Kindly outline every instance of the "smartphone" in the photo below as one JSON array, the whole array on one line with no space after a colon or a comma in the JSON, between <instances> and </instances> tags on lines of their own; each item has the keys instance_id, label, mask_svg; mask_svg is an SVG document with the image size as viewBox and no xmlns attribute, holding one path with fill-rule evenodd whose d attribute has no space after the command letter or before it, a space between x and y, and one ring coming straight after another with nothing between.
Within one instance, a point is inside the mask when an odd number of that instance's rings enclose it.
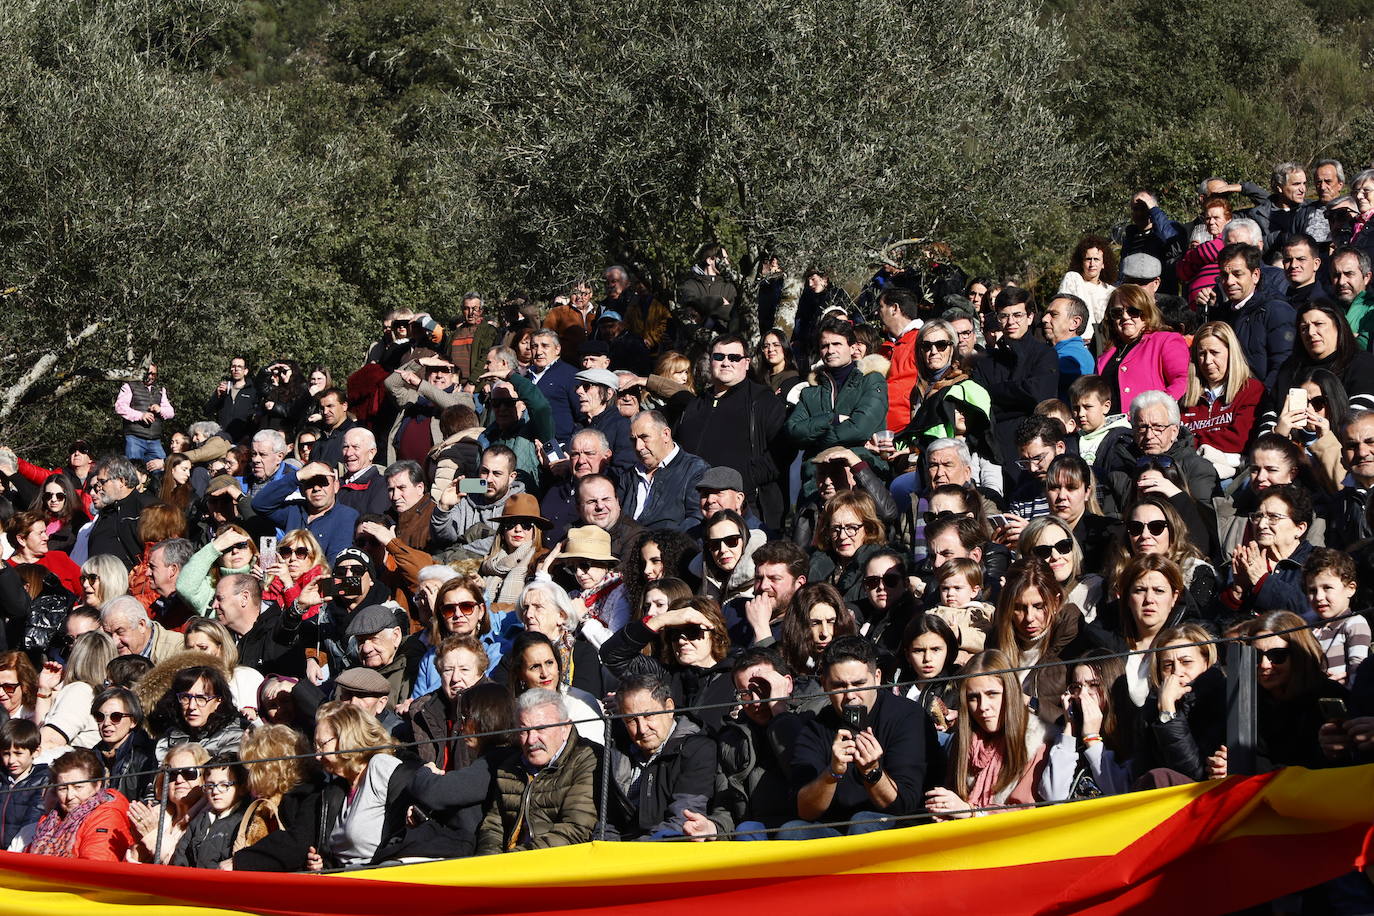
<instances>
[{"instance_id":1,"label":"smartphone","mask_svg":"<svg viewBox=\"0 0 1374 916\"><path fill-rule=\"evenodd\" d=\"M325 577L319 580L321 595L326 598L352 597L362 593L361 577L348 577L337 579Z\"/></svg>"},{"instance_id":2,"label":"smartphone","mask_svg":"<svg viewBox=\"0 0 1374 916\"><path fill-rule=\"evenodd\" d=\"M550 442L546 448L545 453L547 460L550 464L563 460L567 457L557 442Z\"/></svg>"},{"instance_id":3,"label":"smartphone","mask_svg":"<svg viewBox=\"0 0 1374 916\"><path fill-rule=\"evenodd\" d=\"M854 704L841 707L841 716L851 734L858 734L869 727L869 711L867 707L861 704Z\"/></svg>"},{"instance_id":4,"label":"smartphone","mask_svg":"<svg viewBox=\"0 0 1374 916\"><path fill-rule=\"evenodd\" d=\"M1007 526L1008 521L1006 516L1002 514L996 514L987 518L992 528L999 528Z\"/></svg>"},{"instance_id":5,"label":"smartphone","mask_svg":"<svg viewBox=\"0 0 1374 916\"><path fill-rule=\"evenodd\" d=\"M277 559L277 551L278 539L274 536L264 536L259 539L259 555L261 567L267 569L274 565Z\"/></svg>"},{"instance_id":6,"label":"smartphone","mask_svg":"<svg viewBox=\"0 0 1374 916\"><path fill-rule=\"evenodd\" d=\"M486 480L478 478L474 479L464 478L459 483L458 489L460 493L467 494L482 494L486 492L487 486Z\"/></svg>"},{"instance_id":7,"label":"smartphone","mask_svg":"<svg viewBox=\"0 0 1374 916\"><path fill-rule=\"evenodd\" d=\"M1318 697L1318 704L1324 721L1334 723L1340 723L1348 720L1348 712L1344 699L1337 697Z\"/></svg>"},{"instance_id":8,"label":"smartphone","mask_svg":"<svg viewBox=\"0 0 1374 916\"><path fill-rule=\"evenodd\" d=\"M1304 388L1298 387L1288 389L1285 407L1285 412L1303 411L1307 409L1309 398L1308 392Z\"/></svg>"}]
</instances>

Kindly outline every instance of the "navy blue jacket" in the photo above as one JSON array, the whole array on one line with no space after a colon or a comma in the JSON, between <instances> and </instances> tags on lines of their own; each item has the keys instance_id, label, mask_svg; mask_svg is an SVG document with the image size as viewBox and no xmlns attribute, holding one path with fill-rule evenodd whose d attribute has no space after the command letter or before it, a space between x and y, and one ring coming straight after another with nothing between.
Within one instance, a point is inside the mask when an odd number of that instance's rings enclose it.
<instances>
[{"instance_id":1,"label":"navy blue jacket","mask_svg":"<svg viewBox=\"0 0 1374 916\"><path fill-rule=\"evenodd\" d=\"M332 509L312 521L308 521L308 505L303 501L287 501L292 494L298 491L297 469L289 468L281 476L263 486L250 501L254 512L267 517L281 530L286 531L307 528L319 541L330 561L339 552L352 545L354 532L359 516L355 510L337 502Z\"/></svg>"},{"instance_id":2,"label":"navy blue jacket","mask_svg":"<svg viewBox=\"0 0 1374 916\"><path fill-rule=\"evenodd\" d=\"M565 361L555 360L534 385L545 395L552 411L556 438L559 443L566 446L575 430L579 407L575 392L576 382L575 377L577 370Z\"/></svg>"},{"instance_id":3,"label":"navy blue jacket","mask_svg":"<svg viewBox=\"0 0 1374 916\"><path fill-rule=\"evenodd\" d=\"M44 812L44 787L50 782L51 776L48 764L35 764L25 778L16 783L12 783L7 773L0 787L5 792L0 797L0 844L0 848L7 848L22 829L37 822Z\"/></svg>"},{"instance_id":4,"label":"navy blue jacket","mask_svg":"<svg viewBox=\"0 0 1374 916\"><path fill-rule=\"evenodd\" d=\"M629 419L620 414L613 401L601 414L584 424L577 424L579 429L586 428L594 429L602 433L606 438L612 453L610 467L613 472L610 476L614 479L623 477L634 468L637 462L637 456L634 450Z\"/></svg>"},{"instance_id":5,"label":"navy blue jacket","mask_svg":"<svg viewBox=\"0 0 1374 916\"><path fill-rule=\"evenodd\" d=\"M702 517L699 494L695 486L709 468L708 464L698 456L680 450L675 458L665 467L661 467L654 475L643 510L637 512L639 477L636 470L624 475L620 483L620 498L623 516L631 518L644 527L661 530L674 529L685 532L701 522Z\"/></svg>"},{"instance_id":6,"label":"navy blue jacket","mask_svg":"<svg viewBox=\"0 0 1374 916\"><path fill-rule=\"evenodd\" d=\"M1293 307L1284 299L1276 297L1267 298L1258 287L1248 303L1237 314L1228 303L1214 307L1209 314L1209 319L1224 321L1232 326L1253 374L1264 382L1266 388L1273 392L1281 368L1292 352L1295 344L1297 317Z\"/></svg>"}]
</instances>

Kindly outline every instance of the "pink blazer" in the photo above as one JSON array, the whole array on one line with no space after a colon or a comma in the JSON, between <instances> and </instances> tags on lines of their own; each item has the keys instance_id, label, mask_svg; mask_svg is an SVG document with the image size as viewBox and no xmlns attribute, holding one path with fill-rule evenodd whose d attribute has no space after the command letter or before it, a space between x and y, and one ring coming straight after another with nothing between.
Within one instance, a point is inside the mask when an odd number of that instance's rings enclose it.
<instances>
[{"instance_id":1,"label":"pink blazer","mask_svg":"<svg viewBox=\"0 0 1374 916\"><path fill-rule=\"evenodd\" d=\"M1116 407L1116 411L1127 412L1135 396L1148 390L1163 390L1177 400L1186 393L1190 355L1188 344L1184 337L1176 332L1159 330L1147 333L1125 357L1120 365L1118 374L1120 401ZM1113 347L1099 357L1097 367L1099 375L1115 353L1117 347Z\"/></svg>"}]
</instances>

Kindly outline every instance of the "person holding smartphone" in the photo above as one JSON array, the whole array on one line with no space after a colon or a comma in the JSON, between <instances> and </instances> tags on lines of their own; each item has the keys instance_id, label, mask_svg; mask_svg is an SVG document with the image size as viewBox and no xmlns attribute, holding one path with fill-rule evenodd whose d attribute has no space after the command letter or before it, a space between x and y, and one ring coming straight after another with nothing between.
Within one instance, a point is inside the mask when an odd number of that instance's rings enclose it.
<instances>
[{"instance_id":1,"label":"person holding smartphone","mask_svg":"<svg viewBox=\"0 0 1374 916\"><path fill-rule=\"evenodd\" d=\"M932 724L918 704L880 688L877 648L860 636L846 636L835 639L823 655L820 667L823 688L829 693L829 705L808 721L797 736L790 774L798 818L783 825L775 839L800 839L853 835L915 824L922 807L921 795L932 754L939 754Z\"/></svg>"}]
</instances>

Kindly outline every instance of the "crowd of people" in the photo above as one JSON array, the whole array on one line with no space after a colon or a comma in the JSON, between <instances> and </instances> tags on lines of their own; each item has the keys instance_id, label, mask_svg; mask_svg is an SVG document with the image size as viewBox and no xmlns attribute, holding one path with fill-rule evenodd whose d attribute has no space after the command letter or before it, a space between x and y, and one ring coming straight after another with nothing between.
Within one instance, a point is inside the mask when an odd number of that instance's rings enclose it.
<instances>
[{"instance_id":1,"label":"crowd of people","mask_svg":"<svg viewBox=\"0 0 1374 916\"><path fill-rule=\"evenodd\" d=\"M1318 198L1308 200L1305 166L1278 165L1269 190L1216 178L1201 183L1193 221L1174 221L1142 190L1119 237L1085 236L1050 294L923 264L883 264L855 296L819 267L790 282L775 262L749 282L719 244L705 245L669 303L620 265L544 304L517 294L495 308L469 293L453 317L393 311L358 366L328 368L234 356L213 392L169 392L152 364L114 399L124 449L105 453L80 440L56 469L0 449L5 526L0 667L0 838L11 851L240 870L314 870L548 847L604 838L738 841L852 834L1229 775L1226 681L1256 677L1254 768L1347 766L1374 755L1374 675L1368 662L1374 562L1369 492L1374 483L1374 308L1365 300L1374 250L1374 169L1346 182L1339 162L1314 165ZM741 302L756 300L763 333L752 343L739 334ZM1226 670L1228 643L1254 647L1255 671ZM1369 887L1337 882L1322 893L1368 897Z\"/></svg>"}]
</instances>

